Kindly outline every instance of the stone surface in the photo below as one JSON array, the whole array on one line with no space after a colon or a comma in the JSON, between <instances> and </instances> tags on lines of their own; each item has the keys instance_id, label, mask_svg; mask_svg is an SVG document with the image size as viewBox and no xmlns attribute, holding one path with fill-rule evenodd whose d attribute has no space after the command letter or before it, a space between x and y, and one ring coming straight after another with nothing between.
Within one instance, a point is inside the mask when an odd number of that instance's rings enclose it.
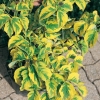
<instances>
[{"instance_id":1,"label":"stone surface","mask_svg":"<svg viewBox=\"0 0 100 100\"><path fill-rule=\"evenodd\" d=\"M98 94L96 89L94 85L87 79L86 74L82 69L80 70L79 71L81 81L85 83L85 87L86 86L88 91L88 95L87 96L84 100L100 100L100 98L99 94Z\"/></svg>"},{"instance_id":2,"label":"stone surface","mask_svg":"<svg viewBox=\"0 0 100 100\"><path fill-rule=\"evenodd\" d=\"M87 52L84 57L83 64L83 65L87 65L92 64L96 61L94 61L90 52Z\"/></svg>"},{"instance_id":3,"label":"stone surface","mask_svg":"<svg viewBox=\"0 0 100 100\"><path fill-rule=\"evenodd\" d=\"M100 43L97 42L94 47L89 50L92 52L93 57L95 60L96 61L100 59Z\"/></svg>"},{"instance_id":4,"label":"stone surface","mask_svg":"<svg viewBox=\"0 0 100 100\"><path fill-rule=\"evenodd\" d=\"M8 82L4 79L0 80L0 98L4 98L13 92L14 92L14 89L12 89Z\"/></svg>"},{"instance_id":5,"label":"stone surface","mask_svg":"<svg viewBox=\"0 0 100 100\"><path fill-rule=\"evenodd\" d=\"M27 97L25 97L19 94L14 93L10 95L10 98L13 100L27 100Z\"/></svg>"},{"instance_id":6,"label":"stone surface","mask_svg":"<svg viewBox=\"0 0 100 100\"><path fill-rule=\"evenodd\" d=\"M89 78L92 82L97 79L100 79L100 61L95 64L88 66L85 67L85 69L87 72L87 74Z\"/></svg>"},{"instance_id":7,"label":"stone surface","mask_svg":"<svg viewBox=\"0 0 100 100\"><path fill-rule=\"evenodd\" d=\"M2 100L11 100L11 98L9 97L6 98Z\"/></svg>"},{"instance_id":8,"label":"stone surface","mask_svg":"<svg viewBox=\"0 0 100 100\"><path fill-rule=\"evenodd\" d=\"M94 83L97 87L99 93L100 95L100 80L96 80Z\"/></svg>"}]
</instances>

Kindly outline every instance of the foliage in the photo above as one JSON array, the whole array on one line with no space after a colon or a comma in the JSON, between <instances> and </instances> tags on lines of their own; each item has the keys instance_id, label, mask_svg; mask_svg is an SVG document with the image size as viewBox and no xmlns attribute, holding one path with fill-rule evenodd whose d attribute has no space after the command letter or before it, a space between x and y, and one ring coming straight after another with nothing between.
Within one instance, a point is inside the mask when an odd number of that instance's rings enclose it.
<instances>
[{"instance_id":1,"label":"foliage","mask_svg":"<svg viewBox=\"0 0 100 100\"><path fill-rule=\"evenodd\" d=\"M98 37L98 33L97 26L100 19L98 14L97 11L93 11L92 13L84 12L84 10L88 2L84 0L44 0L42 1L42 5L34 12L33 11L34 8L32 4L33 0L21 0L17 2L16 2L12 0L8 0L8 2L4 2L5 0L3 2L0 6L0 28L1 28L6 32L9 37L8 47L10 51L10 53L12 57L12 61L9 65L10 68L14 68L15 64L19 67L15 70L14 74L14 78L16 83L20 85L20 89L21 91L25 90L29 91L28 95L28 100L81 100L86 96L87 92L86 88L79 78L78 70L82 65L83 58L86 53L90 47L94 46L96 42ZM73 7L74 3L82 12L83 13L81 17L77 18L77 16L72 18L70 13L74 11Z\"/></svg>"}]
</instances>

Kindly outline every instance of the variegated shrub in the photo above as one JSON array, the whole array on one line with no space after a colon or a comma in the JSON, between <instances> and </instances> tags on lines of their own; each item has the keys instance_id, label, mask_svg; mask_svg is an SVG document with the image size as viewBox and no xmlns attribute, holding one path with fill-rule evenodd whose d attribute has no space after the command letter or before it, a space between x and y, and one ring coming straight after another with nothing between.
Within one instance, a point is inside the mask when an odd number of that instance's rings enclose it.
<instances>
[{"instance_id":1,"label":"variegated shrub","mask_svg":"<svg viewBox=\"0 0 100 100\"><path fill-rule=\"evenodd\" d=\"M33 1L35 0L8 0L8 3L4 0L0 6L0 28L4 30L6 32L9 37L8 47L10 51L10 53L12 57L12 61L9 65L10 68L15 68L13 67L17 66L17 68L14 73L14 79L17 84L20 85L20 89L21 91L25 90L29 91L28 95L28 100L83 100L83 98L87 95L87 91L86 88L82 82L80 81L78 72L79 68L83 66L82 64L84 55L85 55L89 48L93 46L96 42L98 37L98 33L97 26L100 21L99 15L98 15L97 11L93 11L93 13L84 12L84 10L87 4L88 4L88 0L43 0L42 3L34 13L33 11L34 7L33 6ZM73 5L76 4L83 13L81 17L79 18L72 18L69 16L69 12L73 13Z\"/></svg>"}]
</instances>

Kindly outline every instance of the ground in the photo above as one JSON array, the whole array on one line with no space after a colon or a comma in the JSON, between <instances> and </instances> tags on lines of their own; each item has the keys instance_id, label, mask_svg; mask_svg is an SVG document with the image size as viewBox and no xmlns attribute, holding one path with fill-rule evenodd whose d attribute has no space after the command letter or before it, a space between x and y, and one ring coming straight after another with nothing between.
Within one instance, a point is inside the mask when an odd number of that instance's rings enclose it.
<instances>
[{"instance_id":1,"label":"ground","mask_svg":"<svg viewBox=\"0 0 100 100\"><path fill-rule=\"evenodd\" d=\"M83 65L86 67L80 69L79 71L81 82L82 80L85 84L88 90L88 94L86 98L83 100L100 100L100 36L99 34L99 38L96 44L93 48L89 49L89 51L84 57ZM8 56L8 52L7 47L3 47L5 48L0 48L0 100L27 100L27 96L26 98L27 93L26 91L22 92L19 91L19 86L16 84L14 82L9 76L7 73L7 70L5 66L6 66L6 61Z\"/></svg>"}]
</instances>

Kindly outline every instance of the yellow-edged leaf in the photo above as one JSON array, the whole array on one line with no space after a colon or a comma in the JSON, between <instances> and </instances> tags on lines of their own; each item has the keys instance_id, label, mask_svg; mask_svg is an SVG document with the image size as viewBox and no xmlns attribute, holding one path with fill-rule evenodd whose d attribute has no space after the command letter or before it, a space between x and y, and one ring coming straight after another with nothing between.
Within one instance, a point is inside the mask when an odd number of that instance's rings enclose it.
<instances>
[{"instance_id":1,"label":"yellow-edged leaf","mask_svg":"<svg viewBox=\"0 0 100 100\"><path fill-rule=\"evenodd\" d=\"M10 38L13 34L13 29L10 21L8 21L5 25L4 30L7 34Z\"/></svg>"},{"instance_id":2,"label":"yellow-edged leaf","mask_svg":"<svg viewBox=\"0 0 100 100\"><path fill-rule=\"evenodd\" d=\"M9 21L10 17L8 14L1 14L0 17L0 30L6 22Z\"/></svg>"},{"instance_id":3,"label":"yellow-edged leaf","mask_svg":"<svg viewBox=\"0 0 100 100\"><path fill-rule=\"evenodd\" d=\"M74 27L74 32L79 35L82 36L84 35L88 27L88 24L84 21L80 20L82 21L79 21L75 22Z\"/></svg>"},{"instance_id":4,"label":"yellow-edged leaf","mask_svg":"<svg viewBox=\"0 0 100 100\"><path fill-rule=\"evenodd\" d=\"M22 24L21 26L20 18L18 17L12 17L11 22L11 24L15 33L16 34L20 34L22 30Z\"/></svg>"},{"instance_id":5,"label":"yellow-edged leaf","mask_svg":"<svg viewBox=\"0 0 100 100\"><path fill-rule=\"evenodd\" d=\"M68 20L68 15L65 13L61 11L57 11L57 19L58 25L59 27L63 27L66 23Z\"/></svg>"}]
</instances>

